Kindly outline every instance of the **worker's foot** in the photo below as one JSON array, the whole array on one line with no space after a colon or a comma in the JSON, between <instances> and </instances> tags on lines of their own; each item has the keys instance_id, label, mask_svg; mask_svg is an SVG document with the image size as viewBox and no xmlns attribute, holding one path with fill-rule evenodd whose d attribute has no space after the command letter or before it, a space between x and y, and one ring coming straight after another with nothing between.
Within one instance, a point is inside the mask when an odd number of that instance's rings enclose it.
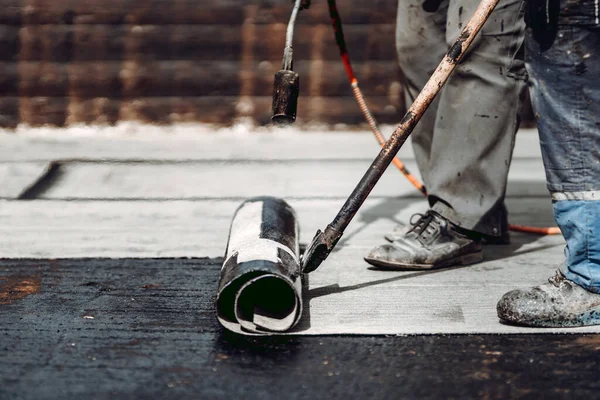
<instances>
[{"instance_id":1,"label":"worker's foot","mask_svg":"<svg viewBox=\"0 0 600 400\"><path fill-rule=\"evenodd\" d=\"M510 234L508 228L508 222L502 224L502 231L500 236L495 236L480 234L476 232L472 232L471 236L475 236L480 240L483 245L506 245L510 244ZM405 236L412 227L407 225L402 224L398 224L393 228L392 232L388 233L384 237L387 241L392 242L401 238Z\"/></svg>"},{"instance_id":2,"label":"worker's foot","mask_svg":"<svg viewBox=\"0 0 600 400\"><path fill-rule=\"evenodd\" d=\"M392 232L388 233L383 237L389 242L393 242L405 236L411 228L411 226L406 225L402 224L398 224L393 228Z\"/></svg>"},{"instance_id":3,"label":"worker's foot","mask_svg":"<svg viewBox=\"0 0 600 400\"><path fill-rule=\"evenodd\" d=\"M600 294L590 292L565 277L562 272L557 271L555 276L549 279L547 283L527 289L519 289L508 292L500 300L497 305L497 312L500 319L509 323L534 327L570 327L600 324Z\"/></svg>"},{"instance_id":4,"label":"worker's foot","mask_svg":"<svg viewBox=\"0 0 600 400\"><path fill-rule=\"evenodd\" d=\"M460 233L453 224L435 212L430 210L423 214L417 214L420 218L414 223L408 232L391 243L377 246L365 257L365 261L381 269L404 270L425 270L452 266L473 264L483 259L480 242L469 238Z\"/></svg>"}]
</instances>

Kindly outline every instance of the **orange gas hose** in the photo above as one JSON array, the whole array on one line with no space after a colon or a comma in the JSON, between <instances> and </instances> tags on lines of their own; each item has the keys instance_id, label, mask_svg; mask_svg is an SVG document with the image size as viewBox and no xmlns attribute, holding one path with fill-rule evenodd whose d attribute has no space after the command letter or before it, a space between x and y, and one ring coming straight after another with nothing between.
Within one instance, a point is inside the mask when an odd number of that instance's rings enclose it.
<instances>
[{"instance_id":1,"label":"orange gas hose","mask_svg":"<svg viewBox=\"0 0 600 400\"><path fill-rule=\"evenodd\" d=\"M368 107L361 91L358 85L358 82L355 78L352 83L352 87L354 95L364 116L377 140L381 146L384 146L386 141ZM404 176L420 191L427 197L426 187L408 170L404 164L397 156L392 161L393 163Z\"/></svg>"},{"instance_id":2,"label":"orange gas hose","mask_svg":"<svg viewBox=\"0 0 600 400\"><path fill-rule=\"evenodd\" d=\"M381 146L385 145L386 140L378 127L375 119L366 103L366 101L358 85L358 81L355 75L351 64L344 37L342 27L341 18L337 10L336 0L328 0L330 16L335 35L336 42L340 51L341 58L349 81L352 87L353 93L356 100L363 115L376 139ZM519 232L536 234L541 235L557 235L562 233L558 227L537 227L509 224L509 230ZM392 162L398 169L423 195L427 196L427 191L425 186L410 172L399 158L395 157Z\"/></svg>"}]
</instances>

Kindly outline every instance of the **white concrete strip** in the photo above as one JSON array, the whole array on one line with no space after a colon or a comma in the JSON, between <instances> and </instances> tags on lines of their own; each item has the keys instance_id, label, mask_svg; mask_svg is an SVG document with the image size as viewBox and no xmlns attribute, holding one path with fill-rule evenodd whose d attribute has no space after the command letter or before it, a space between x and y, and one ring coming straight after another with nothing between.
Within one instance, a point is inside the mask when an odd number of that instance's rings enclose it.
<instances>
[{"instance_id":1,"label":"white concrete strip","mask_svg":"<svg viewBox=\"0 0 600 400\"><path fill-rule=\"evenodd\" d=\"M600 191L580 191L576 192L552 192L551 196L553 201L560 201L581 200L596 200L594 201L600 200Z\"/></svg>"},{"instance_id":2,"label":"white concrete strip","mask_svg":"<svg viewBox=\"0 0 600 400\"><path fill-rule=\"evenodd\" d=\"M344 160L332 162L315 160L271 162L237 162L233 161L188 163L183 164L75 163L61 166L60 179L39 196L45 199L179 199L202 198L243 198L265 195L287 198L323 197L338 198L347 197L371 165L371 160ZM508 196L548 196L541 160L522 160L514 160L509 177ZM392 164L388 169L371 194L376 197L416 196L421 195ZM407 167L419 176L415 162L407 162Z\"/></svg>"},{"instance_id":3,"label":"white concrete strip","mask_svg":"<svg viewBox=\"0 0 600 400\"><path fill-rule=\"evenodd\" d=\"M163 202L135 201L79 201L75 202L38 200L34 201L0 201L0 257L5 258L141 257L220 257L224 255L230 226L234 212L242 201L213 200L209 201L167 201ZM298 213L301 231L301 240L305 243L311 240L316 230L323 227L332 220L344 200L326 200L289 201ZM363 212L356 217L356 221L362 223L396 214L415 200L393 200L387 201L367 200ZM425 204L424 200L419 200L420 204Z\"/></svg>"},{"instance_id":4,"label":"white concrete strip","mask_svg":"<svg viewBox=\"0 0 600 400\"><path fill-rule=\"evenodd\" d=\"M11 199L17 198L27 189L37 181L40 177L44 175L49 165L47 162L16 162L14 163L0 163L0 198Z\"/></svg>"},{"instance_id":5,"label":"white concrete strip","mask_svg":"<svg viewBox=\"0 0 600 400\"><path fill-rule=\"evenodd\" d=\"M347 197L370 165L370 160L325 162L313 160L308 161L266 162L231 162L153 165L149 164L80 164L66 165L61 168L61 179L40 196L46 199L62 199L67 198L90 199L145 199L226 198L231 197L244 198L265 195L288 198L293 197ZM392 170L392 165L373 193L374 196L398 196L417 192L399 172ZM417 168L412 162L409 167Z\"/></svg>"},{"instance_id":6,"label":"white concrete strip","mask_svg":"<svg viewBox=\"0 0 600 400\"><path fill-rule=\"evenodd\" d=\"M76 158L92 160L112 159L173 160L237 160L241 159L256 160L333 159L343 160L356 159L371 160L378 154L379 146L370 131L338 131L318 130L304 131L293 128L288 129L248 128L241 126L230 128L219 128L198 124L159 126L124 123L114 127L19 128L17 136L12 132L0 130L0 162L11 161L51 161L61 159ZM513 158L541 158L537 130L519 130ZM403 160L413 160L415 156L408 142L397 155ZM382 132L389 136L396 127L384 125Z\"/></svg>"},{"instance_id":7,"label":"white concrete strip","mask_svg":"<svg viewBox=\"0 0 600 400\"><path fill-rule=\"evenodd\" d=\"M0 201L0 258L138 257L219 257L224 255L230 226L234 212L241 202L220 200L202 201L80 201L74 202L37 200L33 201ZM368 199L346 231L341 242L367 249L383 241L383 235L399 223L407 224L413 214L427 210L427 202L422 199ZM290 205L296 210L300 227L300 241L305 244L311 241L317 229L322 229L333 220L345 199L329 200L289 200ZM509 199L508 204L511 223L542 226L554 225L550 200L543 198Z\"/></svg>"}]
</instances>

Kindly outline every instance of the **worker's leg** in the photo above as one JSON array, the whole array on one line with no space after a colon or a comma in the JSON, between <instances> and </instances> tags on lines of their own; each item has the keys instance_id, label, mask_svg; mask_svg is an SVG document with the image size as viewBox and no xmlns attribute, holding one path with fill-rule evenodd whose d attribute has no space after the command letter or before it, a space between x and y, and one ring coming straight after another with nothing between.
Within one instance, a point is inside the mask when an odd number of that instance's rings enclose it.
<instances>
[{"instance_id":1,"label":"worker's leg","mask_svg":"<svg viewBox=\"0 0 600 400\"><path fill-rule=\"evenodd\" d=\"M539 118L538 125L548 187L552 195L554 215L566 241L564 270L546 284L527 290L518 290L507 293L498 304L498 317L510 322L536 326L566 326L600 324L600 215L600 28L596 18L591 18L590 25L595 21L597 27L560 25L555 33L536 41L528 31L527 40L527 66L531 76L533 85L531 92L534 108Z\"/></svg>"},{"instance_id":2,"label":"worker's leg","mask_svg":"<svg viewBox=\"0 0 600 400\"><path fill-rule=\"evenodd\" d=\"M446 23L446 17L449 0L399 0L398 5L396 36L396 44L398 59L404 78L404 91L407 104L411 105L445 54L448 49L445 39ZM411 136L416 159L421 175L426 186L430 183L428 176L431 146L436 117L438 100L435 100L430 106L413 132Z\"/></svg>"},{"instance_id":3,"label":"worker's leg","mask_svg":"<svg viewBox=\"0 0 600 400\"><path fill-rule=\"evenodd\" d=\"M427 181L431 210L416 220L408 232L394 239L392 243L375 247L364 259L379 268L404 269L430 269L477 262L482 259L480 238L489 239L508 234L504 201L507 177L517 126L518 101L525 83L524 63L517 55L522 46L524 25L519 0L502 0L441 92L435 117L429 150ZM446 50L452 44L477 7L479 0L450 0L447 15ZM430 125L423 125L422 129L431 129ZM414 60L406 59L407 65ZM425 132L419 131L423 138Z\"/></svg>"},{"instance_id":4,"label":"worker's leg","mask_svg":"<svg viewBox=\"0 0 600 400\"><path fill-rule=\"evenodd\" d=\"M532 96L536 113L543 117L538 123L548 187L552 194L555 217L567 242L565 277L589 289L600 293L600 31L574 26L561 29L552 48L545 52L540 52L535 41L530 41L528 48L529 67L532 71L533 79Z\"/></svg>"},{"instance_id":5,"label":"worker's leg","mask_svg":"<svg viewBox=\"0 0 600 400\"><path fill-rule=\"evenodd\" d=\"M430 157L428 190L433 210L462 228L493 236L501 235L506 223L506 213L503 202L518 120L519 99L525 87L526 75L523 59L519 55L523 43L524 25L520 0L502 0L484 26L463 60L457 67L440 94L440 103L437 111ZM452 44L479 4L479 0L451 0L448 12L447 46Z\"/></svg>"}]
</instances>

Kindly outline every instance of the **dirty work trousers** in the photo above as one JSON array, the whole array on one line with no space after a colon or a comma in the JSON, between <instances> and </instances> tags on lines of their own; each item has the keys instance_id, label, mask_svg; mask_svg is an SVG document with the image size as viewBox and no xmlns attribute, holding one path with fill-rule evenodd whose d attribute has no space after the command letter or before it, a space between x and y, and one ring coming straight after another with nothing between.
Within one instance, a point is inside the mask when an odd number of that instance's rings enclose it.
<instances>
[{"instance_id":1,"label":"dirty work trousers","mask_svg":"<svg viewBox=\"0 0 600 400\"><path fill-rule=\"evenodd\" d=\"M438 96L412 133L412 143L419 168L429 193L429 201L432 209L462 228L493 236L500 236L506 228L506 211L504 203L508 171L511 159L518 122L519 100L525 87L526 75L522 53L524 26L521 0L501 0L499 4ZM405 90L408 104L411 104L475 10L480 0L399 0L397 19L396 40L399 63L405 78Z\"/></svg>"},{"instance_id":2,"label":"dirty work trousers","mask_svg":"<svg viewBox=\"0 0 600 400\"><path fill-rule=\"evenodd\" d=\"M552 194L554 216L566 240L564 274L569 279L590 291L600 294L600 23L600 18L597 3L589 0L575 4L562 1L559 24L536 40L532 31L528 30L526 40L526 64L532 81L531 96L536 113L548 188Z\"/></svg>"}]
</instances>

